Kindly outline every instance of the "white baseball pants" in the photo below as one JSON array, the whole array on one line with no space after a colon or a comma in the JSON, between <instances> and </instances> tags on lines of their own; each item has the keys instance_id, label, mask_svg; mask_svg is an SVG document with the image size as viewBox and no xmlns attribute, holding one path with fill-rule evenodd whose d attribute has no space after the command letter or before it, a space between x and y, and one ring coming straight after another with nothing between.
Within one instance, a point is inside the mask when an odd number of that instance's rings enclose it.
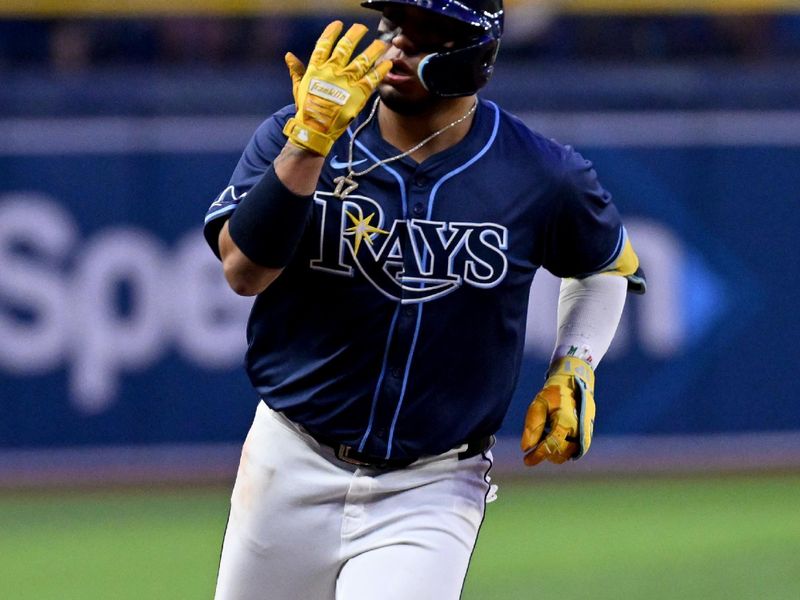
<instances>
[{"instance_id":1,"label":"white baseball pants","mask_svg":"<svg viewBox=\"0 0 800 600\"><path fill-rule=\"evenodd\" d=\"M490 452L460 461L457 456L460 449L420 460L406 468L382 473L344 463L335 458L333 450L316 442L300 428L261 402L246 440L231 500L231 508L222 550L215 600L458 600L485 509L489 487Z\"/></svg>"}]
</instances>

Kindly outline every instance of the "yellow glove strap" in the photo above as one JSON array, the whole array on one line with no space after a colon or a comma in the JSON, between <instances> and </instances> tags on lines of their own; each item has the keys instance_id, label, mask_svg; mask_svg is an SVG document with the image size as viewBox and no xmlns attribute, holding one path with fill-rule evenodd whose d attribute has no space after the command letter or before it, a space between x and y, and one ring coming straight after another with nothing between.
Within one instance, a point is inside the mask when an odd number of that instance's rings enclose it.
<instances>
[{"instance_id":1,"label":"yellow glove strap","mask_svg":"<svg viewBox=\"0 0 800 600\"><path fill-rule=\"evenodd\" d=\"M590 448L595 414L594 391L594 373L589 363L568 355L557 360L551 367L546 382L529 407L521 440L521 448L525 455L525 463L531 467L545 460L560 464L571 458L576 459L584 455Z\"/></svg>"},{"instance_id":2,"label":"yellow glove strap","mask_svg":"<svg viewBox=\"0 0 800 600\"><path fill-rule=\"evenodd\" d=\"M283 132L289 139L293 145L320 155L324 156L328 154L336 139L314 130L297 121L294 117L288 121L284 127Z\"/></svg>"},{"instance_id":3,"label":"yellow glove strap","mask_svg":"<svg viewBox=\"0 0 800 600\"><path fill-rule=\"evenodd\" d=\"M586 361L570 356L565 356L553 362L548 371L548 379L545 384L545 387L551 379L557 377L577 377L583 380L590 391L594 393L595 377L593 369Z\"/></svg>"}]
</instances>

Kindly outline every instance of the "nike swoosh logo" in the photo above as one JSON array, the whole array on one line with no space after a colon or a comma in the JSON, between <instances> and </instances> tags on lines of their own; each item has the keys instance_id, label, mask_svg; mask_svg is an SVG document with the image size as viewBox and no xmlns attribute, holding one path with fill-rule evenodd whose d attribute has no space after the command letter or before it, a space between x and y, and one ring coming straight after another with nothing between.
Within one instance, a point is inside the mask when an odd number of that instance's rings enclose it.
<instances>
[{"instance_id":1,"label":"nike swoosh logo","mask_svg":"<svg viewBox=\"0 0 800 600\"><path fill-rule=\"evenodd\" d=\"M341 162L337 160L337 155L334 155L331 159L330 166L335 169L342 169L358 165L367 161L367 159L363 159L349 163L345 162Z\"/></svg>"}]
</instances>

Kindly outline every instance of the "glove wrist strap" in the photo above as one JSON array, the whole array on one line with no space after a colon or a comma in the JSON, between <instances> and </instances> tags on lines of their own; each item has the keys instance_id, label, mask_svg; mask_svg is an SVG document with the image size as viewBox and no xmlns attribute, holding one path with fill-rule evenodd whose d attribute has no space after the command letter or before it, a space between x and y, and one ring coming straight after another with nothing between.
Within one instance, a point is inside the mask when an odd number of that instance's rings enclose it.
<instances>
[{"instance_id":1,"label":"glove wrist strap","mask_svg":"<svg viewBox=\"0 0 800 600\"><path fill-rule=\"evenodd\" d=\"M302 149L310 151L321 156L325 156L330 152L335 140L328 135L317 131L300 122L294 116L286 122L283 132L289 139L292 144Z\"/></svg>"},{"instance_id":2,"label":"glove wrist strap","mask_svg":"<svg viewBox=\"0 0 800 600\"><path fill-rule=\"evenodd\" d=\"M594 389L595 378L593 369L590 364L583 360L570 356L564 356L553 362L548 371L547 376L551 377L555 375L568 375L579 378L585 381L590 389Z\"/></svg>"}]
</instances>

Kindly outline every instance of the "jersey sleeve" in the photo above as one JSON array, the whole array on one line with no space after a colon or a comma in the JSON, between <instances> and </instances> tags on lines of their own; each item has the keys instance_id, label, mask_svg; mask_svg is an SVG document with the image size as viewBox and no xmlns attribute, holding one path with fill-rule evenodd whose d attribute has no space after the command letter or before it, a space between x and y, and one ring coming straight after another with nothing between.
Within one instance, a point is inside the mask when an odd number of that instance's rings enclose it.
<instances>
[{"instance_id":1,"label":"jersey sleeve","mask_svg":"<svg viewBox=\"0 0 800 600\"><path fill-rule=\"evenodd\" d=\"M294 106L283 109L262 123L251 138L238 162L227 186L210 205L205 217L203 233L207 242L216 256L220 258L218 243L219 233L225 222L233 213L241 200L260 179L284 146L286 139L282 132L283 126L294 111Z\"/></svg>"},{"instance_id":2,"label":"jersey sleeve","mask_svg":"<svg viewBox=\"0 0 800 600\"><path fill-rule=\"evenodd\" d=\"M541 265L557 277L581 277L612 270L617 263L627 243L627 237L617 209L612 201L611 195L599 182L592 163L569 147L564 147L560 184L556 188L551 214L547 220L541 247Z\"/></svg>"}]
</instances>

